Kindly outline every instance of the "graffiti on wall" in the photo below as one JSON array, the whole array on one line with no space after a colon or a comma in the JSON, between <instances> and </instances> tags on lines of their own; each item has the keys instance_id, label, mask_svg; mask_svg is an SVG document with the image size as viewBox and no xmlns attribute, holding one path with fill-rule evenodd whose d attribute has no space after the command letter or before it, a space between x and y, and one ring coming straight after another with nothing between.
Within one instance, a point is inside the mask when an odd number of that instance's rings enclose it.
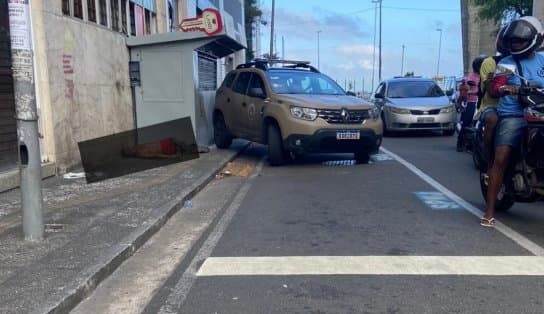
<instances>
[{"instance_id":1,"label":"graffiti on wall","mask_svg":"<svg viewBox=\"0 0 544 314\"><path fill-rule=\"evenodd\" d=\"M70 29L66 28L64 35L64 49L62 57L62 61L64 76L64 93L65 97L71 101L75 100L74 99L74 82L73 77L74 73L73 60L73 53L75 44L73 35Z\"/></svg>"}]
</instances>

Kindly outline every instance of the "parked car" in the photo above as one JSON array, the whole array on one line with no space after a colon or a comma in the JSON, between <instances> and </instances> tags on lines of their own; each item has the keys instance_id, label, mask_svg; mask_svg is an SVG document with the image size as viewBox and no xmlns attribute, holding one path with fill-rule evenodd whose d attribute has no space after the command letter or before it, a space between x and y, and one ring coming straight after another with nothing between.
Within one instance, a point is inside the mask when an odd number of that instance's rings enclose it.
<instances>
[{"instance_id":1,"label":"parked car","mask_svg":"<svg viewBox=\"0 0 544 314\"><path fill-rule=\"evenodd\" d=\"M382 140L382 125L379 109L371 103L362 99L348 94L333 80L313 67L308 62L290 61L276 61L273 65L264 60L257 61L240 65L234 70L228 73L216 94L215 105L213 116L214 126L214 137L217 147L226 148L230 146L233 138L241 138L268 145L269 153L269 164L274 165L282 165L292 154L317 153L353 153L357 163L368 163L370 153L378 150ZM284 66L274 66L280 63Z\"/></svg>"},{"instance_id":2,"label":"parked car","mask_svg":"<svg viewBox=\"0 0 544 314\"><path fill-rule=\"evenodd\" d=\"M384 81L379 84L373 99L374 104L381 109L381 116L383 123L384 133L396 131L429 130L438 130L449 136L453 135L455 131L456 115L455 106L449 101L448 97L440 87L432 79L417 77L396 77Z\"/></svg>"}]
</instances>

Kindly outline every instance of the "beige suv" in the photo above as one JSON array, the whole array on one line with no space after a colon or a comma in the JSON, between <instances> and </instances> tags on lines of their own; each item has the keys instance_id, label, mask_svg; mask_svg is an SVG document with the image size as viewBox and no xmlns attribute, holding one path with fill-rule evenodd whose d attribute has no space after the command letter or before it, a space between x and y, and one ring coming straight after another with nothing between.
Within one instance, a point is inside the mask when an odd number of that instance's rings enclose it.
<instances>
[{"instance_id":1,"label":"beige suv","mask_svg":"<svg viewBox=\"0 0 544 314\"><path fill-rule=\"evenodd\" d=\"M289 156L307 153L353 153L357 163L368 163L369 154L378 150L382 140L382 123L379 109L372 104L347 93L333 80L305 62L287 61L276 61L284 65L280 67L271 67L268 62L260 60L240 65L234 70L228 73L216 94L213 118L214 126L214 140L218 148L229 148L233 138L241 138L268 145L269 153L269 164L280 165L286 162Z\"/></svg>"}]
</instances>

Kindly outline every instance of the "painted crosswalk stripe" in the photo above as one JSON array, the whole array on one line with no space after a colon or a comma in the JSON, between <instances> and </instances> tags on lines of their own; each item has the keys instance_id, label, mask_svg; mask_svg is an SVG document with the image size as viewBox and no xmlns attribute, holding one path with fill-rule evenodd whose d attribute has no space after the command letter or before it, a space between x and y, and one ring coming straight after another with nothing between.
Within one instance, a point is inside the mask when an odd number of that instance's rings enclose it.
<instances>
[{"instance_id":1,"label":"painted crosswalk stripe","mask_svg":"<svg viewBox=\"0 0 544 314\"><path fill-rule=\"evenodd\" d=\"M286 256L282 257L208 257L198 271L196 276L271 276L294 275L465 275L488 276L544 276L544 257L536 256Z\"/></svg>"}]
</instances>

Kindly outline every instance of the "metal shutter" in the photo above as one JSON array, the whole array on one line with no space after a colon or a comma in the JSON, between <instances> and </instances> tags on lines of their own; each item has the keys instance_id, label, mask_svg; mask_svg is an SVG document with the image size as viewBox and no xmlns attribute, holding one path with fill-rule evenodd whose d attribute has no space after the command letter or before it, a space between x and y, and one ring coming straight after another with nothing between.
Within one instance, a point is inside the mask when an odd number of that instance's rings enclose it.
<instances>
[{"instance_id":1,"label":"metal shutter","mask_svg":"<svg viewBox=\"0 0 544 314\"><path fill-rule=\"evenodd\" d=\"M217 86L217 62L215 57L212 57L200 52L198 54L198 70L199 86L199 90L216 90Z\"/></svg>"},{"instance_id":2,"label":"metal shutter","mask_svg":"<svg viewBox=\"0 0 544 314\"><path fill-rule=\"evenodd\" d=\"M7 0L0 0L0 171L12 168L16 165L17 159L17 131L15 115L15 105L13 91L13 81L11 69L10 44L8 29L4 28L8 26Z\"/></svg>"}]
</instances>

